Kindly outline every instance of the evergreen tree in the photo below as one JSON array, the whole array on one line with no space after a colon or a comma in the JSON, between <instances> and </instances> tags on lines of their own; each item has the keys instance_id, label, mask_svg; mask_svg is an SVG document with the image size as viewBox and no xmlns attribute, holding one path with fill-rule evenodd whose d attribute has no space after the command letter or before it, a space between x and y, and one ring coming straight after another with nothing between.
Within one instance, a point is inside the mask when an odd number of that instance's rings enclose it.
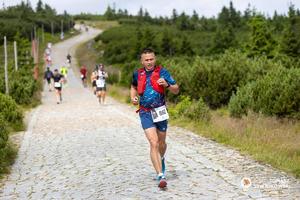
<instances>
[{"instance_id":1,"label":"evergreen tree","mask_svg":"<svg viewBox=\"0 0 300 200\"><path fill-rule=\"evenodd\" d=\"M289 20L287 25L284 31L283 36L283 37L280 48L283 53L289 56L294 57L299 57L300 55L300 44L299 33L297 36L297 20L296 11L293 4L289 8Z\"/></svg>"},{"instance_id":2,"label":"evergreen tree","mask_svg":"<svg viewBox=\"0 0 300 200\"><path fill-rule=\"evenodd\" d=\"M187 16L183 11L182 13L178 18L177 23L177 27L181 30L186 30L190 29L189 16Z\"/></svg>"},{"instance_id":3,"label":"evergreen tree","mask_svg":"<svg viewBox=\"0 0 300 200\"><path fill-rule=\"evenodd\" d=\"M110 6L108 6L105 13L104 12L104 17L108 20L114 20L115 19L115 15L113 11Z\"/></svg>"},{"instance_id":4,"label":"evergreen tree","mask_svg":"<svg viewBox=\"0 0 300 200\"><path fill-rule=\"evenodd\" d=\"M37 4L36 11L37 12L39 12L37 13L43 12L44 8L43 10L43 4L42 0L39 0Z\"/></svg>"},{"instance_id":5,"label":"evergreen tree","mask_svg":"<svg viewBox=\"0 0 300 200\"><path fill-rule=\"evenodd\" d=\"M176 9L173 9L172 11L172 15L171 19L173 24L176 24L178 17L178 15Z\"/></svg>"},{"instance_id":6,"label":"evergreen tree","mask_svg":"<svg viewBox=\"0 0 300 200\"><path fill-rule=\"evenodd\" d=\"M229 12L230 18L230 22L233 28L237 28L241 26L241 16L240 12L236 11L236 10L233 5L232 1L230 1Z\"/></svg>"},{"instance_id":7,"label":"evergreen tree","mask_svg":"<svg viewBox=\"0 0 300 200\"><path fill-rule=\"evenodd\" d=\"M192 56L196 54L195 53L193 49L190 41L189 41L187 36L185 34L182 39L181 45L179 53L182 55Z\"/></svg>"},{"instance_id":8,"label":"evergreen tree","mask_svg":"<svg viewBox=\"0 0 300 200\"><path fill-rule=\"evenodd\" d=\"M166 56L170 56L174 55L175 51L175 48L172 42L172 37L170 33L167 29L164 29L164 30L161 43L161 55Z\"/></svg>"},{"instance_id":9,"label":"evergreen tree","mask_svg":"<svg viewBox=\"0 0 300 200\"><path fill-rule=\"evenodd\" d=\"M143 35L143 40L142 45L143 43L143 48L149 48L147 47L151 48L156 49L157 45L156 47L155 40L155 34L151 28L147 27L148 28L145 28Z\"/></svg>"},{"instance_id":10,"label":"evergreen tree","mask_svg":"<svg viewBox=\"0 0 300 200\"><path fill-rule=\"evenodd\" d=\"M236 45L236 41L235 36L233 29L231 25L227 26L229 27L223 28L221 27L223 26L219 26L213 40L214 41L213 46L211 52L214 53L224 53L225 50Z\"/></svg>"},{"instance_id":11,"label":"evergreen tree","mask_svg":"<svg viewBox=\"0 0 300 200\"><path fill-rule=\"evenodd\" d=\"M270 58L274 57L277 44L276 43L272 36L271 32L267 25L266 20L261 16L256 16L254 17L253 17L250 23L251 29L252 30L251 37L249 44L247 46L248 54L250 57L262 55L265 55Z\"/></svg>"}]
</instances>

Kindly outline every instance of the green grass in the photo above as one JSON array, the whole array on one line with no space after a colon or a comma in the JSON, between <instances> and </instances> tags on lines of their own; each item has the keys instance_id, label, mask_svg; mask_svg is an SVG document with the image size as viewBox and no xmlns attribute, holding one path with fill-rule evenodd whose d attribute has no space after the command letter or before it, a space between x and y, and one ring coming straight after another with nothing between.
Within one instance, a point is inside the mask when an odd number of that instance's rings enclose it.
<instances>
[{"instance_id":1,"label":"green grass","mask_svg":"<svg viewBox=\"0 0 300 200\"><path fill-rule=\"evenodd\" d=\"M198 122L194 122L184 118L171 120L172 125L183 127L200 135L211 139L217 142L234 148L238 150L243 154L251 155L254 159L263 163L267 163L275 167L295 176L295 177L300 178L300 145L299 147L300 136L299 121L287 121L283 122L277 119L254 115L237 120L226 116L220 116L218 111L213 112L213 118L210 123Z\"/></svg>"}]
</instances>

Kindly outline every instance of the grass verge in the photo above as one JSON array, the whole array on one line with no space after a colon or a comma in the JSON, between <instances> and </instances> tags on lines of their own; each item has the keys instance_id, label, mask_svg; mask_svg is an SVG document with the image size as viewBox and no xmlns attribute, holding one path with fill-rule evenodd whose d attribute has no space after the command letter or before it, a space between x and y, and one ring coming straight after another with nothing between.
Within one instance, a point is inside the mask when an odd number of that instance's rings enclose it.
<instances>
[{"instance_id":1,"label":"grass verge","mask_svg":"<svg viewBox=\"0 0 300 200\"><path fill-rule=\"evenodd\" d=\"M235 119L228 116L225 109L214 111L212 111L212 118L210 122L192 121L184 118L174 119L170 120L172 125L183 127L200 135L211 139L227 146L233 147L241 152L243 154L251 155L255 160L272 165L274 167L284 171L300 179L300 148L299 144L300 140L300 125L299 121L281 120L274 118L266 117L253 113L248 116L241 119Z\"/></svg>"}]
</instances>

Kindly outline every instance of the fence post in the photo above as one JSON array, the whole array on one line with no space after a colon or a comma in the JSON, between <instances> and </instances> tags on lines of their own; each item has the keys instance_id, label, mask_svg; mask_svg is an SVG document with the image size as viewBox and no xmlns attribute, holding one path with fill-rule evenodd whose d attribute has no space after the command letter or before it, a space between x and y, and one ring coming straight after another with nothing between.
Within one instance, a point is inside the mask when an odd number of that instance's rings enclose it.
<instances>
[{"instance_id":1,"label":"fence post","mask_svg":"<svg viewBox=\"0 0 300 200\"><path fill-rule=\"evenodd\" d=\"M15 65L15 70L18 71L18 61L17 48L17 43L18 42L14 41L14 51Z\"/></svg>"},{"instance_id":2,"label":"fence post","mask_svg":"<svg viewBox=\"0 0 300 200\"><path fill-rule=\"evenodd\" d=\"M9 93L8 80L7 61L8 63L7 58L7 45L6 36L4 36L4 51L5 63L4 67L5 73L5 90L6 88L5 92L8 96Z\"/></svg>"},{"instance_id":3,"label":"fence post","mask_svg":"<svg viewBox=\"0 0 300 200\"><path fill-rule=\"evenodd\" d=\"M118 75L119 75L118 80L119 84L121 81L121 73L122 73L120 69Z\"/></svg>"},{"instance_id":4,"label":"fence post","mask_svg":"<svg viewBox=\"0 0 300 200\"><path fill-rule=\"evenodd\" d=\"M52 21L51 23L51 32L53 38L54 36L54 26Z\"/></svg>"}]
</instances>

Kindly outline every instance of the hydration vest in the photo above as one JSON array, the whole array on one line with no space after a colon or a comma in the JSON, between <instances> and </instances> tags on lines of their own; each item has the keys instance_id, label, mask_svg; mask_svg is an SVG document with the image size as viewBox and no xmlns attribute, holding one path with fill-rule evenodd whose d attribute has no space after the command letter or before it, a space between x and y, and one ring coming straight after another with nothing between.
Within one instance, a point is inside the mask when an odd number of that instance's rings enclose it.
<instances>
[{"instance_id":1,"label":"hydration vest","mask_svg":"<svg viewBox=\"0 0 300 200\"><path fill-rule=\"evenodd\" d=\"M150 80L151 85L154 90L159 93L164 94L164 87L159 85L157 82L157 81L160 77L160 72L162 68L161 66L156 66L151 75ZM140 96L143 95L144 92L146 88L146 71L143 66L143 68L138 69L138 84L137 89L138 93Z\"/></svg>"}]
</instances>

